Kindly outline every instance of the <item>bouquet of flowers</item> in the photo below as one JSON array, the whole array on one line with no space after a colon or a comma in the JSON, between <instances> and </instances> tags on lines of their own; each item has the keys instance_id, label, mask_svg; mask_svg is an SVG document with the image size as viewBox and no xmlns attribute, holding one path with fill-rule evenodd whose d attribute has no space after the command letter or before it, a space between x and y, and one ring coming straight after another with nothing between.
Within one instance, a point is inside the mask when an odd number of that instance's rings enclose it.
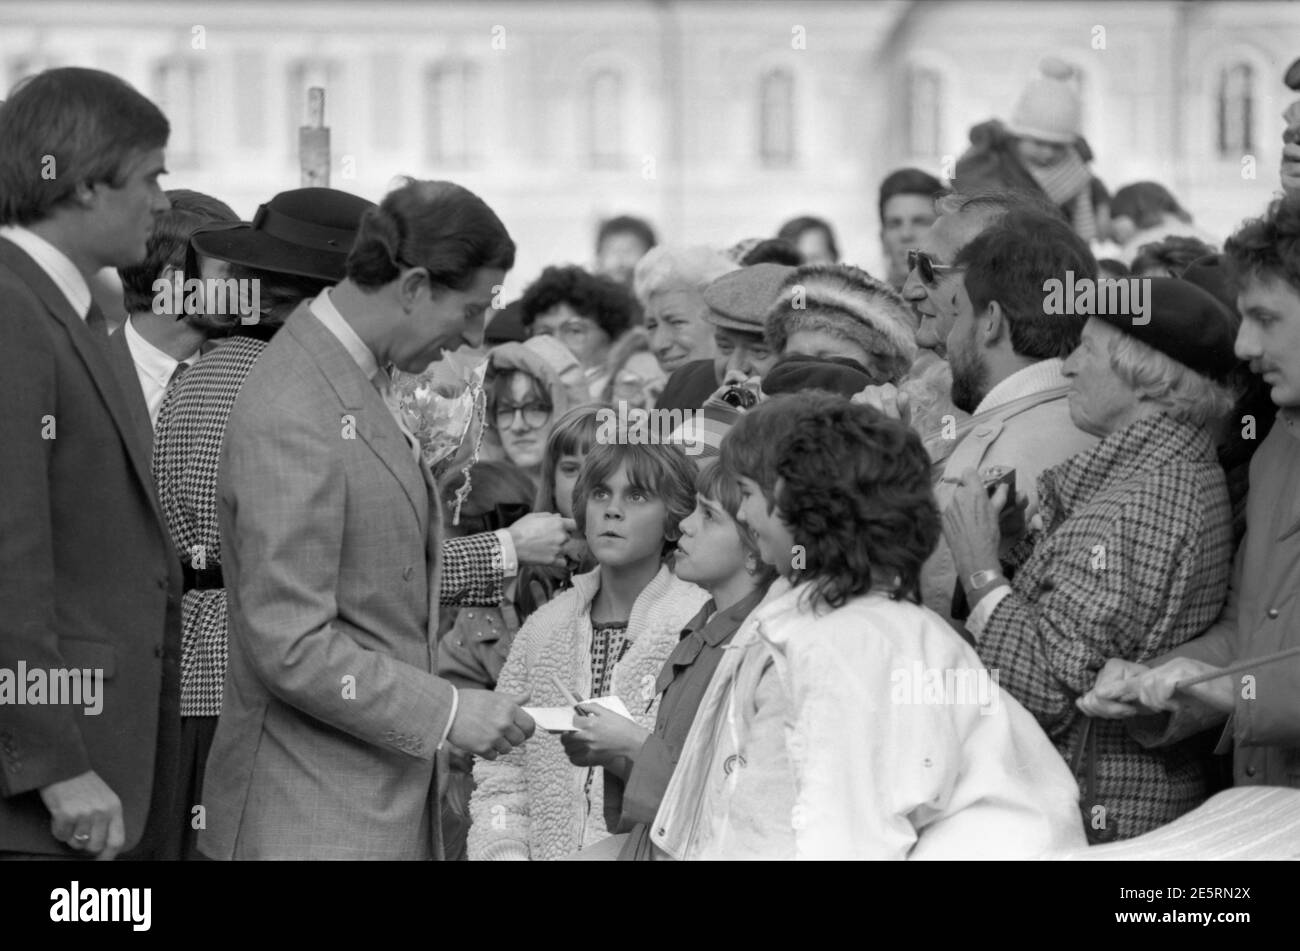
<instances>
[{"instance_id":1,"label":"bouquet of flowers","mask_svg":"<svg viewBox=\"0 0 1300 951\"><path fill-rule=\"evenodd\" d=\"M454 350L419 374L396 372L392 374L393 392L404 421L420 443L423 462L432 470L436 481L450 470L472 430L484 395L484 379L487 367L486 355Z\"/></svg>"}]
</instances>

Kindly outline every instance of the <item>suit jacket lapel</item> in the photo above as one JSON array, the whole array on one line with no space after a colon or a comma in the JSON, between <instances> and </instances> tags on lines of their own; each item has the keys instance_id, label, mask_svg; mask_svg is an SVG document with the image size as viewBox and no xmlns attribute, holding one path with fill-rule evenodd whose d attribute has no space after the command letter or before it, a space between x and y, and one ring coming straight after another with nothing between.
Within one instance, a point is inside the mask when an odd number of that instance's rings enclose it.
<instances>
[{"instance_id":1,"label":"suit jacket lapel","mask_svg":"<svg viewBox=\"0 0 1300 951\"><path fill-rule=\"evenodd\" d=\"M441 503L437 487L429 467L422 462L419 467L427 489L428 505L428 525L426 533L426 550L428 567L429 613L428 633L430 644L435 644L439 620L442 518Z\"/></svg>"},{"instance_id":2,"label":"suit jacket lapel","mask_svg":"<svg viewBox=\"0 0 1300 951\"><path fill-rule=\"evenodd\" d=\"M112 367L123 389L139 439L146 448L146 456L152 460L154 433L133 357L125 336L123 327L108 337L109 356Z\"/></svg>"},{"instance_id":3,"label":"suit jacket lapel","mask_svg":"<svg viewBox=\"0 0 1300 951\"><path fill-rule=\"evenodd\" d=\"M150 446L144 439L129 399L132 391L123 389L122 375L114 366L117 359L111 355L109 339L99 340L42 268L23 250L9 241L0 239L0 262L8 266L23 279L67 333L73 346L86 368L120 434L128 455L166 537L171 539L167 524L158 502L151 471ZM132 381L135 386L135 395L142 404L143 396L136 381Z\"/></svg>"},{"instance_id":4,"label":"suit jacket lapel","mask_svg":"<svg viewBox=\"0 0 1300 951\"><path fill-rule=\"evenodd\" d=\"M290 316L281 332L292 335L312 358L338 396L349 419L340 420L340 430L344 439L349 428L380 458L402 487L415 512L422 532L429 531L429 503L426 487L408 444L390 413L381 395L336 337L312 313L305 301Z\"/></svg>"}]
</instances>

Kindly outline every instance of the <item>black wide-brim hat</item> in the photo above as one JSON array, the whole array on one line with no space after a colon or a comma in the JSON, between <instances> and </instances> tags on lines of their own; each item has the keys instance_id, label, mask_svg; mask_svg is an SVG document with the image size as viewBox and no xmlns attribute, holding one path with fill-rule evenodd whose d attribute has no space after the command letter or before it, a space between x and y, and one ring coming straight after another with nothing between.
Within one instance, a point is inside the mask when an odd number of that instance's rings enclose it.
<instances>
[{"instance_id":1,"label":"black wide-brim hat","mask_svg":"<svg viewBox=\"0 0 1300 951\"><path fill-rule=\"evenodd\" d=\"M191 246L200 255L260 270L338 282L345 278L347 257L356 239L362 216L376 205L361 197L333 189L312 187L282 192L260 206L251 224L196 230L191 237Z\"/></svg>"}]
</instances>

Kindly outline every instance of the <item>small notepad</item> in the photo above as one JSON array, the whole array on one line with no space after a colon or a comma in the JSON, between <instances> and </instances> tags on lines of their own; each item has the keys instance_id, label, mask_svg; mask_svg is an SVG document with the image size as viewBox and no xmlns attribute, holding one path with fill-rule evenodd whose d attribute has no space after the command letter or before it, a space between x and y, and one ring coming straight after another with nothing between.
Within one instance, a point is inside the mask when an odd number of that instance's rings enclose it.
<instances>
[{"instance_id":1,"label":"small notepad","mask_svg":"<svg viewBox=\"0 0 1300 951\"><path fill-rule=\"evenodd\" d=\"M533 718L538 729L550 733L572 732L577 729L573 723L576 713L571 706L549 707L534 707L526 706L522 709ZM597 705L629 719L633 719L623 701L618 696L607 696L592 699L583 703Z\"/></svg>"}]
</instances>

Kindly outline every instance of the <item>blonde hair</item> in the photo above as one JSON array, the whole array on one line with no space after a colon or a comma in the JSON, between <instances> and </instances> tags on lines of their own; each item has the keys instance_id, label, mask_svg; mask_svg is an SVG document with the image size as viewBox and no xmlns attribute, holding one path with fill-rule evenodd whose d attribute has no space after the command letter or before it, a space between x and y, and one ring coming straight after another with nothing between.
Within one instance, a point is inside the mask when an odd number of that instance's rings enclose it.
<instances>
[{"instance_id":1,"label":"blonde hair","mask_svg":"<svg viewBox=\"0 0 1300 951\"><path fill-rule=\"evenodd\" d=\"M650 250L640 259L634 271L633 284L635 296L644 308L651 296L676 283L702 291L718 277L739 269L739 265L720 251L706 246L670 247L660 245Z\"/></svg>"},{"instance_id":2,"label":"blonde hair","mask_svg":"<svg viewBox=\"0 0 1300 951\"><path fill-rule=\"evenodd\" d=\"M1201 426L1206 426L1223 417L1233 408L1235 397L1229 387L1218 383L1187 367L1129 334L1122 333L1108 334L1108 356L1111 367L1120 378L1144 398L1162 407L1171 418Z\"/></svg>"}]
</instances>

